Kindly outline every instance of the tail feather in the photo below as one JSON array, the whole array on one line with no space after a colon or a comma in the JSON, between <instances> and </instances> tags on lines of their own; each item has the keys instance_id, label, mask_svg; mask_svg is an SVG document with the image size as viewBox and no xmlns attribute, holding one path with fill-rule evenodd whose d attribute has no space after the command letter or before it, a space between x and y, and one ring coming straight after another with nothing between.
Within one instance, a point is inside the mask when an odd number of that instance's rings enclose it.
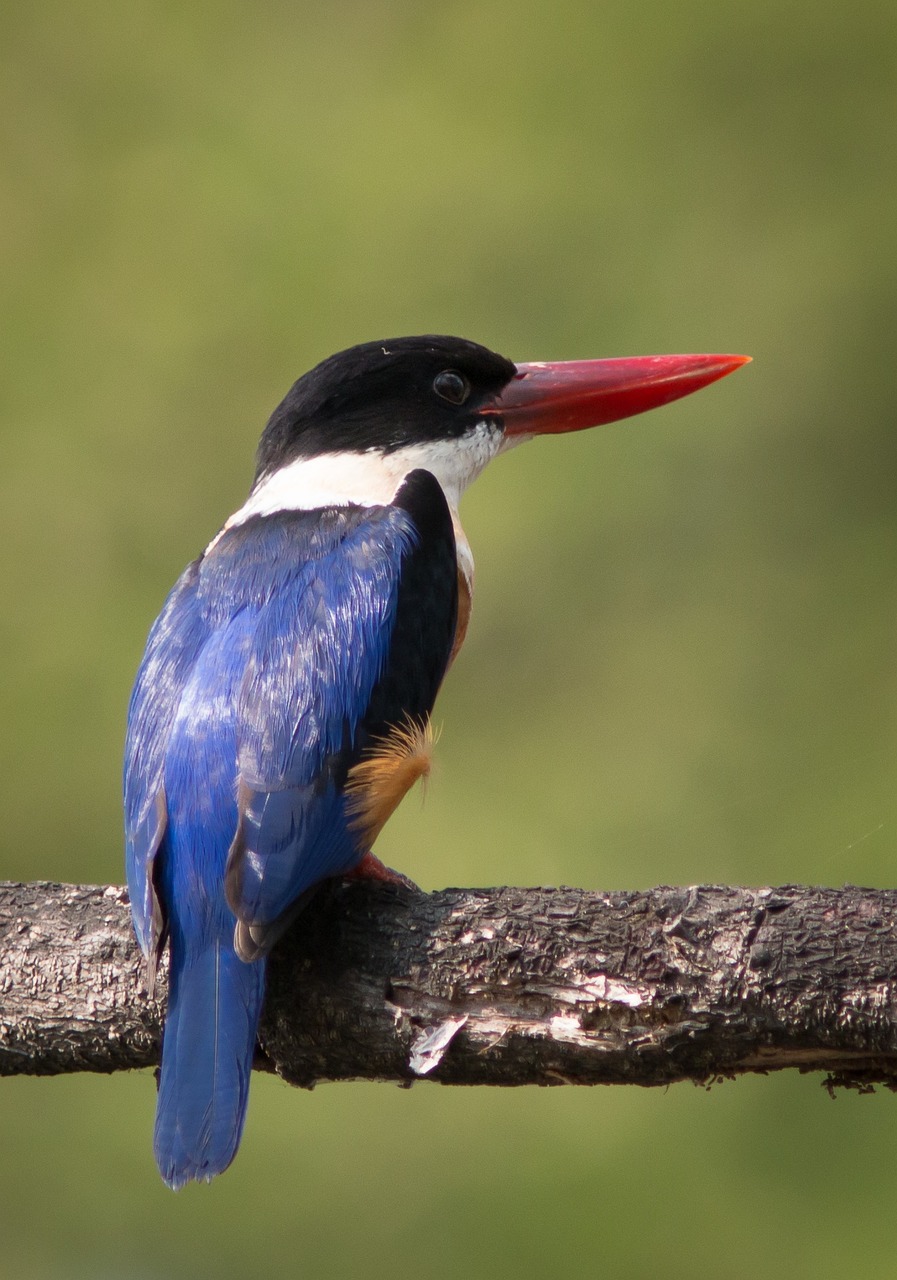
<instances>
[{"instance_id":1,"label":"tail feather","mask_svg":"<svg viewBox=\"0 0 897 1280\"><path fill-rule=\"evenodd\" d=\"M168 1011L164 1034L160 1085L157 1105L154 1142L156 1160L163 1180L175 1190L192 1180L208 1180L227 1169L238 1149L245 1117L258 1023L264 995L265 958L248 965L238 958L229 939L215 941L196 955L184 959L173 947Z\"/></svg>"}]
</instances>

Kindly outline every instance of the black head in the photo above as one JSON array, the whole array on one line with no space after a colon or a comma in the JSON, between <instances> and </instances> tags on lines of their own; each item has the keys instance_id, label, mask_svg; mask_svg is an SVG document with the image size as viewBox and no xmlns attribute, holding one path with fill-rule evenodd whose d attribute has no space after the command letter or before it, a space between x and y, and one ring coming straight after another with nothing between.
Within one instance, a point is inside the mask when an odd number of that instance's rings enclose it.
<instances>
[{"instance_id":1,"label":"black head","mask_svg":"<svg viewBox=\"0 0 897 1280\"><path fill-rule=\"evenodd\" d=\"M262 435L257 454L256 480L294 460L338 452L375 450L387 453L408 445L459 437L482 421L481 410L495 399L517 371L514 363L476 343L453 337L428 335L365 343L327 358L297 381L272 415Z\"/></svg>"}]
</instances>

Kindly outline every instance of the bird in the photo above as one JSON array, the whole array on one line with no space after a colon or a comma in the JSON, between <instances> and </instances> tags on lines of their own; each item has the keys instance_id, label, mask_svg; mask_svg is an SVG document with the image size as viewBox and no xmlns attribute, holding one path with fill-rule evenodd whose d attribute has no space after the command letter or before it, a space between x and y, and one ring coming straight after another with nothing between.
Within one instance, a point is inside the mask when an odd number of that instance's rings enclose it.
<instances>
[{"instance_id":1,"label":"bird","mask_svg":"<svg viewBox=\"0 0 897 1280\"><path fill-rule=\"evenodd\" d=\"M162 1180L173 1189L223 1173L234 1158L243 1130L269 951L323 881L350 875L391 876L371 851L381 829L410 787L429 771L433 745L431 715L438 691L466 636L473 592L475 562L458 514L461 495L493 458L538 435L572 432L641 413L697 390L739 368L748 356L681 355L518 364L474 342L438 334L362 343L326 359L297 380L266 424L258 445L254 479L247 499L178 579L150 631L129 704L125 749L124 794L127 878L134 930L146 960L149 990L167 948L169 979L154 1132L154 1154Z\"/></svg>"}]
</instances>

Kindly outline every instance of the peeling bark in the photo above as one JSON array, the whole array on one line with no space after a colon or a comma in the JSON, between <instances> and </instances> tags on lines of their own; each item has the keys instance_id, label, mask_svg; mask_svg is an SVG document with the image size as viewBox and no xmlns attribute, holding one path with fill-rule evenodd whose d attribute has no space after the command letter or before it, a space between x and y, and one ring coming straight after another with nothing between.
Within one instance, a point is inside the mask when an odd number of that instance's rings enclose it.
<instances>
[{"instance_id":1,"label":"peeling bark","mask_svg":"<svg viewBox=\"0 0 897 1280\"><path fill-rule=\"evenodd\" d=\"M384 883L332 884L321 891L274 951L257 1064L307 1088L322 1080L364 1079L498 1085L629 1083L655 1085L787 1068L828 1071L831 1082L866 1087L874 1081L897 1086L897 892L862 889L689 887L603 895L569 888L420 891ZM40 884L0 884L0 1075L119 1070L158 1063L166 982L164 964L150 997L122 888Z\"/></svg>"}]
</instances>

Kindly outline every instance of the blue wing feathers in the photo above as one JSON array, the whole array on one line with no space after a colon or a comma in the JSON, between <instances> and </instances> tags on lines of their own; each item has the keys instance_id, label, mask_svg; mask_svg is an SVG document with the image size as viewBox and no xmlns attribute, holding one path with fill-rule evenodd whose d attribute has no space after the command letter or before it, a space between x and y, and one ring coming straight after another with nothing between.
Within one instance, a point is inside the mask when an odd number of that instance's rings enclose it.
<instances>
[{"instance_id":1,"label":"blue wing feathers","mask_svg":"<svg viewBox=\"0 0 897 1280\"><path fill-rule=\"evenodd\" d=\"M272 601L258 625L241 692L239 756L242 798L240 840L235 853L241 864L236 914L249 923L273 923L298 895L322 878L348 870L364 851L356 848L343 808L339 763L353 739L388 657L402 560L414 546L414 527L404 513L390 510L376 522L367 519L338 549L306 567L295 592L283 593Z\"/></svg>"},{"instance_id":2,"label":"blue wing feathers","mask_svg":"<svg viewBox=\"0 0 897 1280\"><path fill-rule=\"evenodd\" d=\"M406 633L419 606L403 588L410 566L420 563L420 532L411 512L395 506L284 513L257 518L225 532L180 578L151 632L129 710L125 786L128 881L137 936L148 955L158 948L164 927L171 931L171 978L156 1129L156 1156L164 1178L173 1186L222 1171L234 1156L242 1128L257 1025L264 992L264 958L245 964L234 951L235 923L273 925L305 891L325 877L346 871L361 857L344 806L341 788L372 727L403 696L395 667L397 618ZM438 628L449 646L454 624L454 547L445 499L432 481L444 510L443 531L451 541L452 581ZM448 659L437 644L434 673L422 695L428 711Z\"/></svg>"},{"instance_id":3,"label":"blue wing feathers","mask_svg":"<svg viewBox=\"0 0 897 1280\"><path fill-rule=\"evenodd\" d=\"M159 913L155 908L154 865L167 825L163 778L168 738L184 684L209 631L196 600L199 561L195 561L180 575L150 633L130 701L125 756L124 788L127 878L135 929L141 947L148 956L156 944Z\"/></svg>"}]
</instances>

